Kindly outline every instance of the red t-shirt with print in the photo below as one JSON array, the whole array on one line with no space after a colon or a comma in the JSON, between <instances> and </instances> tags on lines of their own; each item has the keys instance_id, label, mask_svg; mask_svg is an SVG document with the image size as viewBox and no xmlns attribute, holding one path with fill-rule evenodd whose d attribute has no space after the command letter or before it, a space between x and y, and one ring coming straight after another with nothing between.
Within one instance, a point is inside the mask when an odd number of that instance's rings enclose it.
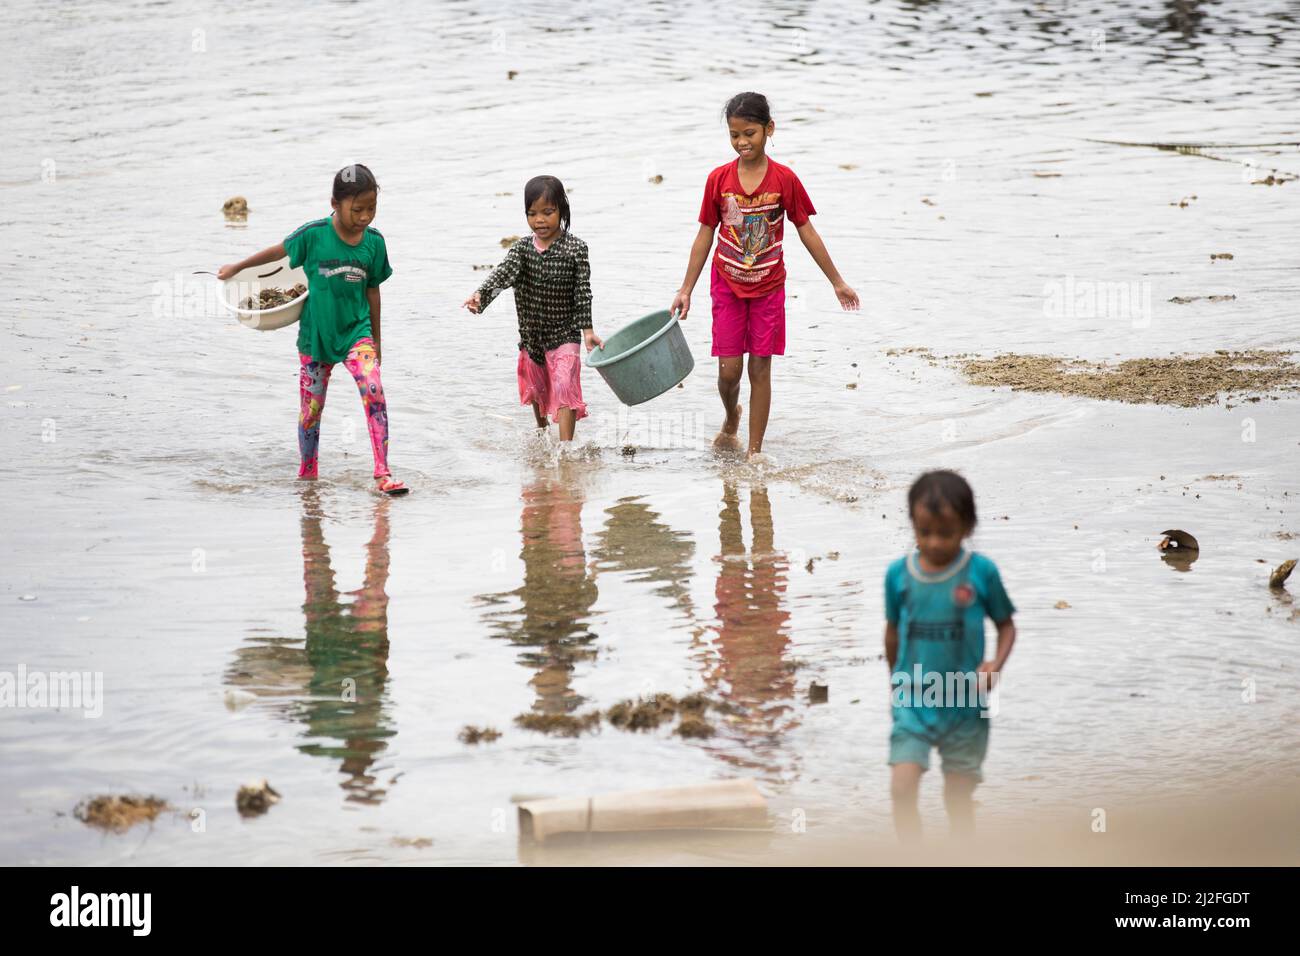
<instances>
[{"instance_id":1,"label":"red t-shirt with print","mask_svg":"<svg viewBox=\"0 0 1300 956\"><path fill-rule=\"evenodd\" d=\"M786 276L782 250L785 217L798 229L816 212L801 182L792 169L769 158L767 170L760 185L751 193L745 193L738 174L739 158L712 171L707 179L699 220L703 225L720 228L712 262L739 298L756 298L770 293L783 286Z\"/></svg>"}]
</instances>

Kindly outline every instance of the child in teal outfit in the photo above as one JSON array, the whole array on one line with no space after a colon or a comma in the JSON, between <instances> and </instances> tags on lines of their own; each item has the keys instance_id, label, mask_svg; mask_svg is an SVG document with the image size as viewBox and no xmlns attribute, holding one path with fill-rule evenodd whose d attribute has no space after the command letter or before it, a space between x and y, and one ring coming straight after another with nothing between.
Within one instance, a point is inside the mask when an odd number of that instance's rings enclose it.
<instances>
[{"instance_id":1,"label":"child in teal outfit","mask_svg":"<svg viewBox=\"0 0 1300 956\"><path fill-rule=\"evenodd\" d=\"M901 841L910 842L920 839L921 827L917 804L920 776L928 768L931 747L939 748L945 781L944 797L953 835L969 835L974 829L972 794L980 779L989 736L988 691L1005 664L1015 640L1014 609L992 560L962 546L977 524L973 492L964 478L950 471L933 471L920 476L908 492L909 509L918 549L891 564L885 575L886 618L885 648L891 676L893 726L890 739L891 789L895 826ZM994 660L985 661L984 617L995 621L998 643Z\"/></svg>"}]
</instances>

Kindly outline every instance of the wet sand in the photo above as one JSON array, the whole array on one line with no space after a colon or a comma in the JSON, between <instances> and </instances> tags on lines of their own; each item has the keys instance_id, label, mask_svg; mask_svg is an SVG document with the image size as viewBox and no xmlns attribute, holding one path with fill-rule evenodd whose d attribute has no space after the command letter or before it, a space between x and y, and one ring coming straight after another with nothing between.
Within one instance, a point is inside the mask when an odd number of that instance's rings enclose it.
<instances>
[{"instance_id":1,"label":"wet sand","mask_svg":"<svg viewBox=\"0 0 1300 956\"><path fill-rule=\"evenodd\" d=\"M173 50L194 10L155 11L128 48L109 42L126 21L94 16L95 30L36 15L5 51L38 91L0 103L17 145L13 168L57 172L4 181L4 224L28 241L0 252L19 284L0 316L5 545L0 561L0 667L103 672L103 717L50 709L0 710L0 861L20 863L520 863L512 797L576 795L754 775L771 802L773 830L752 862L812 860L810 835L869 863L889 846L887 677L881 655L883 569L910 545L904 491L921 469L956 466L975 486L982 520L972 545L994 557L1020 612L979 803L989 833L1043 808L1050 827L1097 807L1098 795L1151 790L1170 802L1257 783L1250 766L1293 778L1300 767L1296 604L1267 586L1270 570L1295 553L1299 403L1289 391L1261 403L1163 406L988 387L893 350L1063 356L1090 362L1295 348L1291 191L1254 184L1265 168L1300 169L1294 148L1227 150L1250 169L1180 152L1086 141L1290 142L1291 54L1259 46L1272 33L1298 36L1288 14L1215 12L1197 33L1116 4L1089 18L1003 11L956 23L946 9L814 7L754 26L782 54L764 78L780 121L772 156L797 168L819 208L817 224L864 310L844 315L802 247L788 248L789 354L775 364L769 468L718 459L708 448L721 418L710 368L707 288L699 286L685 330L699 364L683 388L629 412L590 374L577 460L559 461L513 401L514 313L504 301L480 318L457 310L506 236L522 230L519 189L529 176L552 171L572 188L574 231L591 245L598 332L667 305L683 268L706 171L729 158L713 106L749 82L723 64L704 13L649 18L635 30L593 17L554 30L475 5L415 26L370 6L298 28L286 60L258 57L267 37L240 13L197 53ZM203 305L189 274L246 254L321 214L330 174L353 158L369 163L383 186L378 219L397 271L384 289L384 355L395 473L416 489L402 501L372 498L368 446L355 395L337 382L325 410L319 486L296 483L296 363L291 332L253 333ZM640 695L706 693L737 709L706 738L608 728L561 738L517 726L519 714L580 716ZM1069 278L1151 284L1151 315L1044 314L1045 291ZM104 793L156 794L178 812L107 838L71 816L79 801ZM385 44L385 58L360 64L349 95L385 103L384 112L339 110L323 54L351 29ZM569 118L551 150L503 148L542 111ZM1194 533L1202 550L1190 566L1164 562L1155 546L1169 527ZM283 796L263 816L240 818L235 792L264 778ZM652 116L650 143L609 134L630 116ZM220 204L235 193L249 198L248 223L227 225ZM922 814L941 819L938 780L925 780ZM1079 39L1097 23L1108 31L1104 60ZM461 743L466 724L502 731L492 743ZM708 844L655 859L710 862ZM809 702L812 682L829 686L827 703ZM574 63L600 85L574 86Z\"/></svg>"},{"instance_id":2,"label":"wet sand","mask_svg":"<svg viewBox=\"0 0 1300 956\"><path fill-rule=\"evenodd\" d=\"M823 827L801 815L778 821L772 833L702 831L667 834L605 834L565 837L521 844L520 858L525 864L552 866L626 865L903 866L1169 866L1190 867L1291 866L1300 855L1300 829L1289 779L1253 777L1249 785L1218 789L1209 787L1194 795L1171 796L1160 790L1094 793L1091 806L1038 807L1013 813L980 804L986 823L972 839L951 840L942 817L926 820L927 829L920 845L905 847L878 829L859 827Z\"/></svg>"}]
</instances>

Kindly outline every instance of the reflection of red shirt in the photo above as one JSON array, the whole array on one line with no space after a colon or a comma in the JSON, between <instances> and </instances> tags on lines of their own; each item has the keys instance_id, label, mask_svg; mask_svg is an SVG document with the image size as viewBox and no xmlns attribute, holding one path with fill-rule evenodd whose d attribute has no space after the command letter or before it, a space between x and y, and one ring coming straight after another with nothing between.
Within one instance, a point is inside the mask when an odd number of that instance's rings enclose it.
<instances>
[{"instance_id":1,"label":"reflection of red shirt","mask_svg":"<svg viewBox=\"0 0 1300 956\"><path fill-rule=\"evenodd\" d=\"M699 217L701 225L720 227L713 262L738 298L754 298L768 294L783 286L786 276L782 253L784 221L787 215L797 229L816 212L800 180L790 168L769 158L767 170L761 183L751 194L743 191L738 174L739 158L712 171L707 180Z\"/></svg>"}]
</instances>

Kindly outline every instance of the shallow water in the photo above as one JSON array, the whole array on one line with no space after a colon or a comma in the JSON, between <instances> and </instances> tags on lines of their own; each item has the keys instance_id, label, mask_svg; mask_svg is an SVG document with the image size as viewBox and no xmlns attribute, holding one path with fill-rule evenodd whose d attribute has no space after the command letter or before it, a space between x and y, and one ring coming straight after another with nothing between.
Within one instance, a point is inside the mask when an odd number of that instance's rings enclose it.
<instances>
[{"instance_id":1,"label":"shallow water","mask_svg":"<svg viewBox=\"0 0 1300 956\"><path fill-rule=\"evenodd\" d=\"M888 697L880 644L883 570L910 542L902 497L918 470L954 465L973 481L983 518L973 544L997 560L1019 613L1020 642L1009 665L980 798L989 826L1009 825L1026 805L1061 806L1085 819L1099 792L1249 783L1258 770L1297 771L1297 608L1266 588L1268 568L1295 554L1297 400L1195 409L1140 407L982 389L892 348L1129 357L1221 348L1295 347L1294 185L1253 185L1271 169L1300 174L1300 156L1291 144L1300 34L1288 4L1091 4L776 4L729 33L692 5L596 6L564 23L487 4L340 6L325 19L282 7L276 25L243 8L215 19L200 6L61 5L34 10L2 39L9 163L0 181L1 264L20 277L0 315L5 334L0 669L102 671L104 716L46 709L0 710L0 859L12 862L516 862L513 798L666 786L750 773L771 799L777 853L804 819L811 834L886 829ZM575 232L591 245L598 332L667 305L683 271L705 173L730 157L716 107L746 86L771 95L779 124L771 155L797 168L819 210L817 225L864 311L845 315L803 249L790 245L788 356L776 363L768 468L718 460L707 448L719 418L709 362L707 284L700 283L685 329L700 366L682 387L639 409L622 409L594 374L573 461L529 435L531 414L513 405L514 310L503 300L479 318L457 308L522 223L522 182L546 170L571 187ZM291 332L251 333L221 315L197 271L239 258L324 212L330 174L347 161L368 162L383 185L379 219L396 272L384 289L384 352L394 470L417 491L393 502L369 496L369 449L354 397L336 383L325 417L319 487L295 482L296 365ZM701 689L737 706L708 741L616 731L558 740L514 727L515 715L599 710L637 694ZM123 836L103 837L67 815L79 800L99 792L156 792L181 812ZM1136 284L1133 300L1107 309L1047 304L1080 283ZM265 818L241 822L233 805L238 784L265 776L285 797ZM1186 572L1162 563L1154 545L1171 526L1195 533L1203 552ZM1211 158L1093 141L1212 143ZM504 737L472 748L456 740L464 724L496 726ZM219 207L236 193L249 197L248 224L227 226ZM1225 294L1236 300L1173 305L1169 298ZM830 685L828 704L807 702L813 679ZM730 858L704 842L689 860ZM942 813L933 779L922 808Z\"/></svg>"}]
</instances>

